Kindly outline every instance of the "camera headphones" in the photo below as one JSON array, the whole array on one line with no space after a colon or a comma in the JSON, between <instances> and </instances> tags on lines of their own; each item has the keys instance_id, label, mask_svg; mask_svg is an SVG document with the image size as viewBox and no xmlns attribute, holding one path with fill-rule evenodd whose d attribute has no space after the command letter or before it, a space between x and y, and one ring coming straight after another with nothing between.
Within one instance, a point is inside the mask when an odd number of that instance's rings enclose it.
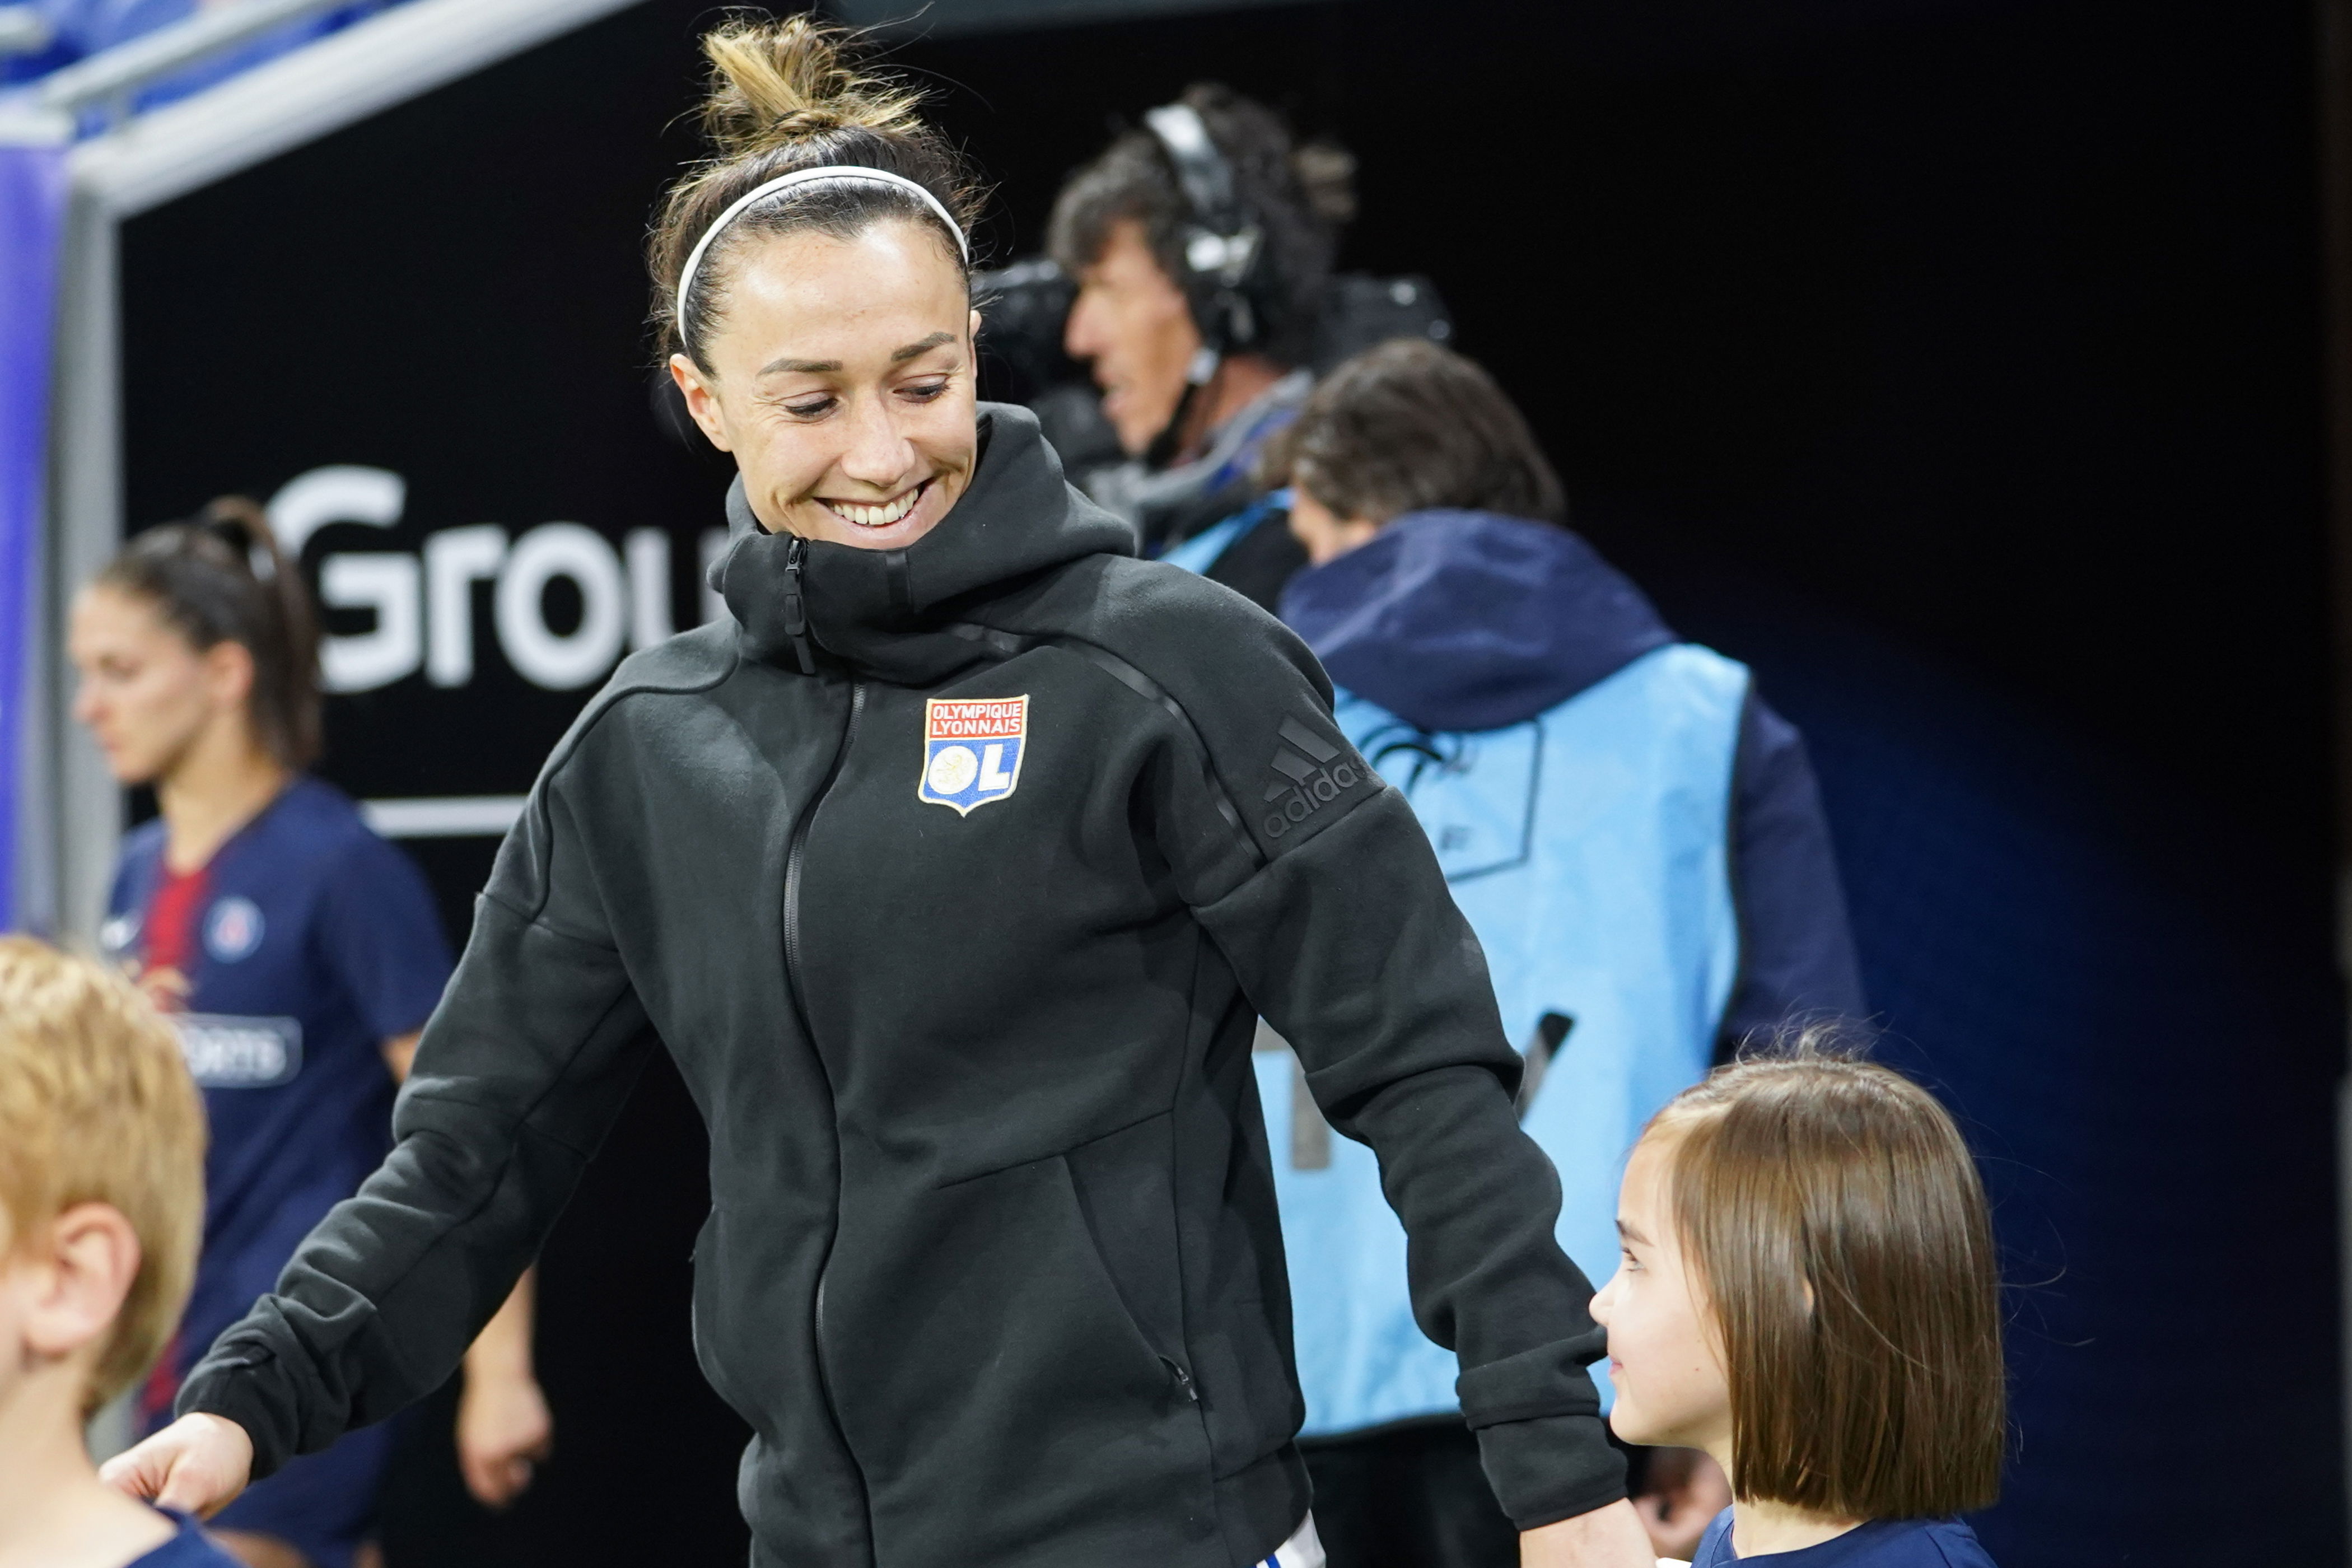
<instances>
[{"instance_id":1,"label":"camera headphones","mask_svg":"<svg viewBox=\"0 0 2352 1568\"><path fill-rule=\"evenodd\" d=\"M1264 329L1251 294L1262 282L1265 252L1264 227L1240 200L1232 168L1214 143L1201 115L1190 105L1176 101L1150 110L1143 121L1169 158L1191 212L1183 231L1182 255L1186 276L1180 280L1204 344L1188 376L1194 387L1207 382L1224 354L1255 346Z\"/></svg>"}]
</instances>

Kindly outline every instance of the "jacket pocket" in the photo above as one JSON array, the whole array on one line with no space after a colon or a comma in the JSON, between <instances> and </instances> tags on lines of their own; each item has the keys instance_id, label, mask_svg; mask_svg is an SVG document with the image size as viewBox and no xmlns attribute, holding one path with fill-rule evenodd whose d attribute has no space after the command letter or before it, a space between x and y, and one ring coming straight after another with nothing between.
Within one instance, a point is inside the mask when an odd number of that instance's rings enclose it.
<instances>
[{"instance_id":1,"label":"jacket pocket","mask_svg":"<svg viewBox=\"0 0 2352 1568\"><path fill-rule=\"evenodd\" d=\"M946 1513L964 1521L966 1561L1022 1561L1042 1539L1114 1539L1141 1518L1213 1522L1210 1456L1191 1367L1182 1358L1172 1215L1161 1223L1165 1246L1097 1238L1088 1211L1108 1223L1087 1146L944 1186L853 1187L829 1274L825 1359L850 1441L871 1487L877 1542L904 1542ZM1162 1153L1156 1180L1165 1192L1168 1163ZM1164 1149L1166 1119L1154 1122Z\"/></svg>"},{"instance_id":2,"label":"jacket pocket","mask_svg":"<svg viewBox=\"0 0 2352 1568\"><path fill-rule=\"evenodd\" d=\"M1079 1229L1103 1278L1138 1338L1154 1358L1183 1373L1176 1380L1189 1399L1191 1373L1184 1357L1183 1295L1171 1180L1171 1120L1163 1114L1081 1144L1057 1156Z\"/></svg>"},{"instance_id":3,"label":"jacket pocket","mask_svg":"<svg viewBox=\"0 0 2352 1568\"><path fill-rule=\"evenodd\" d=\"M1210 1447L1213 1473L1221 1479L1239 1471L1289 1443L1302 1418L1294 1374L1266 1305L1254 1290L1237 1288L1231 1298L1198 1302L1190 1312L1185 1288L1172 1185L1174 1157L1171 1118L1160 1116L1076 1147L1063 1155L1075 1200L1099 1264L1141 1339L1159 1358L1184 1397L1197 1405Z\"/></svg>"}]
</instances>

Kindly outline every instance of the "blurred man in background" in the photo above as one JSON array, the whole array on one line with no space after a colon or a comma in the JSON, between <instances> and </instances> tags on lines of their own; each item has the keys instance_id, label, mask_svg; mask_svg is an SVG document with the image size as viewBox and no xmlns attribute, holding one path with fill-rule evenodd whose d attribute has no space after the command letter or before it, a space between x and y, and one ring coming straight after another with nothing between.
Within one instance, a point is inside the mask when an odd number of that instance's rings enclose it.
<instances>
[{"instance_id":1,"label":"blurred man in background","mask_svg":"<svg viewBox=\"0 0 2352 1568\"><path fill-rule=\"evenodd\" d=\"M1063 340L1071 357L1088 363L1124 459L1072 474L1093 499L1135 524L1149 556L1188 547L1186 563L1270 608L1305 558L1275 508L1263 506L1255 473L1264 445L1304 403L1339 227L1352 213L1352 160L1333 146L1296 147L1283 121L1266 108L1221 85L1201 84L1146 117L1070 177L1056 200L1047 241L1053 258L1078 286Z\"/></svg>"}]
</instances>

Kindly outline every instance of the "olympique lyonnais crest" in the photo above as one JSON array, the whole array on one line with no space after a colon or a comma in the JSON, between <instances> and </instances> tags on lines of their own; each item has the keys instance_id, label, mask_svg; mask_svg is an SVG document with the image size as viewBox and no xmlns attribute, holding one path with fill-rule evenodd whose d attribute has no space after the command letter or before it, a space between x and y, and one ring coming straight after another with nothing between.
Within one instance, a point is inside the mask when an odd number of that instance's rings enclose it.
<instances>
[{"instance_id":1,"label":"olympique lyonnais crest","mask_svg":"<svg viewBox=\"0 0 2352 1568\"><path fill-rule=\"evenodd\" d=\"M1029 696L970 700L928 699L926 703L925 752L918 793L919 800L949 806L964 816L981 805L1008 797L1017 787L1025 739Z\"/></svg>"}]
</instances>

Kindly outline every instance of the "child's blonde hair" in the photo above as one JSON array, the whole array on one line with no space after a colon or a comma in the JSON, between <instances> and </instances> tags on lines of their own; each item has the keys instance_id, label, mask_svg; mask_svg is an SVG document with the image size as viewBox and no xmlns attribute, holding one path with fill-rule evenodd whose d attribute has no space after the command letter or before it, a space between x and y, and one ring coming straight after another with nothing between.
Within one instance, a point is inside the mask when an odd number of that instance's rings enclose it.
<instances>
[{"instance_id":1,"label":"child's blonde hair","mask_svg":"<svg viewBox=\"0 0 2352 1568\"><path fill-rule=\"evenodd\" d=\"M1989 1505L1998 1494L2006 1416L1995 1257L1985 1196L1974 1161L1948 1113L1919 1085L1811 1035L1777 1052L1722 1068L1661 1110L1643 1136L1666 1145L1668 1201L1680 1244L1718 1328L1730 1394L1736 1495L1844 1519L1944 1517Z\"/></svg>"},{"instance_id":2,"label":"child's blonde hair","mask_svg":"<svg viewBox=\"0 0 2352 1568\"><path fill-rule=\"evenodd\" d=\"M8 1222L10 1247L23 1247L73 1205L96 1202L119 1209L140 1239L142 1259L85 1394L85 1409L93 1410L138 1380L166 1345L191 1289L203 1224L203 1166L205 1135L203 1109L171 1027L130 984L93 964L25 937L0 937L0 1208Z\"/></svg>"}]
</instances>

